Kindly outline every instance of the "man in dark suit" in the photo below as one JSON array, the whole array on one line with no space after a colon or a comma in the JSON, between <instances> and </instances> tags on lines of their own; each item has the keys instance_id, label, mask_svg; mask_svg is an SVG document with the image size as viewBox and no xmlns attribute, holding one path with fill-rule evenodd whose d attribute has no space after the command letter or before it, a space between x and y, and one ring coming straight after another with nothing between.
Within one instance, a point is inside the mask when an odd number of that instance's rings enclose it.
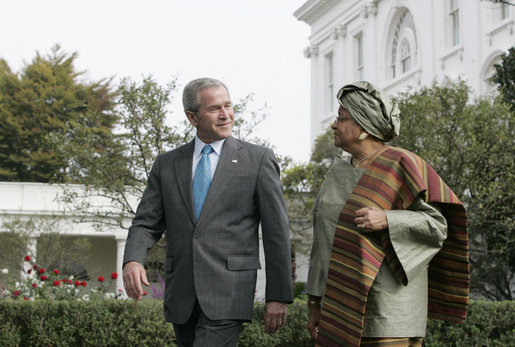
<instances>
[{"instance_id":1,"label":"man in dark suit","mask_svg":"<svg viewBox=\"0 0 515 347\"><path fill-rule=\"evenodd\" d=\"M123 279L128 296L139 301L143 292L141 283L149 285L143 265L148 251L161 237L166 228L167 233L166 268L166 286L164 302L165 319L173 324L179 346L236 346L243 322L252 320L257 270L260 269L258 228L261 223L266 269L266 308L263 321L266 333L273 333L285 324L287 309L286 304L292 302L290 246L287 215L283 199L278 165L271 150L239 140L231 136L234 119L234 111L228 90L222 82L207 77L191 81L184 89L183 104L188 121L198 130L195 140L176 149L158 156L153 167L144 193L129 231L124 257Z\"/></svg>"}]
</instances>

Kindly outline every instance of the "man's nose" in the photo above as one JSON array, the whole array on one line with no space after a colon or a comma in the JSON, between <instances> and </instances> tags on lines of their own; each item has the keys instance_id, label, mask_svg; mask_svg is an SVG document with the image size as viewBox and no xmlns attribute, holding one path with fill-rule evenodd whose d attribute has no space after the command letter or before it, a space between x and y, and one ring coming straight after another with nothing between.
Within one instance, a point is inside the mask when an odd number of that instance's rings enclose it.
<instances>
[{"instance_id":1,"label":"man's nose","mask_svg":"<svg viewBox=\"0 0 515 347\"><path fill-rule=\"evenodd\" d=\"M220 109L219 116L225 119L226 117L227 119L230 115L229 116L229 112L225 107L221 107Z\"/></svg>"}]
</instances>

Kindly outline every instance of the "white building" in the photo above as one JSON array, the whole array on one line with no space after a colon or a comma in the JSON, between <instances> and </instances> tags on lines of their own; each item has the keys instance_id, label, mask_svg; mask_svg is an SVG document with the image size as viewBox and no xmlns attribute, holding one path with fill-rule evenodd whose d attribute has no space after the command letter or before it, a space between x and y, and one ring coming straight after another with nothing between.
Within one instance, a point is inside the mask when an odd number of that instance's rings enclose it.
<instances>
[{"instance_id":1,"label":"white building","mask_svg":"<svg viewBox=\"0 0 515 347\"><path fill-rule=\"evenodd\" d=\"M461 77L465 79L475 92L483 94L491 89L487 80L492 75L495 64L500 62L500 56L515 44L514 25L515 7L508 4L496 4L489 1L472 0L307 0L294 14L297 19L311 26L309 45L303 53L311 60L311 142L332 123L338 106L334 95L342 85L359 80L367 80L382 88L389 94L394 94L409 87L416 88L429 85L434 80L443 85L450 79Z\"/></svg>"}]
</instances>

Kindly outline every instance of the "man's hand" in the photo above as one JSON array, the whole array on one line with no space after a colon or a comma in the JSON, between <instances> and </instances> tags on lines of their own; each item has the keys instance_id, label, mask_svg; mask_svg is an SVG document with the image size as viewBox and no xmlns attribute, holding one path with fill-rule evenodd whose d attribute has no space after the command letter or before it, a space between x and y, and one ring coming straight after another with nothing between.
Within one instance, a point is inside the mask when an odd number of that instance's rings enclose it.
<instances>
[{"instance_id":1,"label":"man's hand","mask_svg":"<svg viewBox=\"0 0 515 347\"><path fill-rule=\"evenodd\" d=\"M123 279L124 285L127 295L137 301L140 301L142 296L144 292L142 288L141 283L145 284L146 286L150 285L147 279L146 272L142 264L135 261L132 261L125 264L123 268Z\"/></svg>"},{"instance_id":2,"label":"man's hand","mask_svg":"<svg viewBox=\"0 0 515 347\"><path fill-rule=\"evenodd\" d=\"M268 302L267 301L264 316L262 323L266 324L265 325L265 333L272 334L274 333L285 324L286 320L287 310L287 304L280 302Z\"/></svg>"},{"instance_id":3,"label":"man's hand","mask_svg":"<svg viewBox=\"0 0 515 347\"><path fill-rule=\"evenodd\" d=\"M313 339L317 339L318 335L318 327L320 322L321 316L321 304L319 303L314 302L312 303L308 303L309 312L309 316L307 325L307 329L310 335Z\"/></svg>"}]
</instances>

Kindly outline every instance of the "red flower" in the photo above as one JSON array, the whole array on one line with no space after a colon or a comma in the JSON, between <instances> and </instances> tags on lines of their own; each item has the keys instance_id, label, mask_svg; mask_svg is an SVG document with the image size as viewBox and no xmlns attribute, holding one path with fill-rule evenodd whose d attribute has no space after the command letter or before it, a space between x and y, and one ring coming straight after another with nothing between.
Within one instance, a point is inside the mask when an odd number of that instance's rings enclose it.
<instances>
[{"instance_id":1,"label":"red flower","mask_svg":"<svg viewBox=\"0 0 515 347\"><path fill-rule=\"evenodd\" d=\"M47 276L43 275L40 277L40 280L44 281L48 279Z\"/></svg>"},{"instance_id":2,"label":"red flower","mask_svg":"<svg viewBox=\"0 0 515 347\"><path fill-rule=\"evenodd\" d=\"M24 258L26 262L27 260L27 262L31 260L31 259L30 255L26 255Z\"/></svg>"},{"instance_id":3,"label":"red flower","mask_svg":"<svg viewBox=\"0 0 515 347\"><path fill-rule=\"evenodd\" d=\"M33 269L37 269L38 268L38 264L34 264L33 267Z\"/></svg>"},{"instance_id":4,"label":"red flower","mask_svg":"<svg viewBox=\"0 0 515 347\"><path fill-rule=\"evenodd\" d=\"M44 268L40 268L38 271L39 274L41 274L45 272L45 269Z\"/></svg>"},{"instance_id":5,"label":"red flower","mask_svg":"<svg viewBox=\"0 0 515 347\"><path fill-rule=\"evenodd\" d=\"M54 286L59 286L61 282L58 280L54 280L53 283Z\"/></svg>"},{"instance_id":6,"label":"red flower","mask_svg":"<svg viewBox=\"0 0 515 347\"><path fill-rule=\"evenodd\" d=\"M81 282L77 280L77 281L74 282L74 285L77 287L81 285Z\"/></svg>"},{"instance_id":7,"label":"red flower","mask_svg":"<svg viewBox=\"0 0 515 347\"><path fill-rule=\"evenodd\" d=\"M28 297L24 297L24 300L29 300L29 298Z\"/></svg>"},{"instance_id":8,"label":"red flower","mask_svg":"<svg viewBox=\"0 0 515 347\"><path fill-rule=\"evenodd\" d=\"M53 272L54 274L59 275L60 271L58 269L54 269Z\"/></svg>"},{"instance_id":9,"label":"red flower","mask_svg":"<svg viewBox=\"0 0 515 347\"><path fill-rule=\"evenodd\" d=\"M83 281L81 282L81 286L86 287L87 286L87 282Z\"/></svg>"},{"instance_id":10,"label":"red flower","mask_svg":"<svg viewBox=\"0 0 515 347\"><path fill-rule=\"evenodd\" d=\"M105 280L103 276L99 276L98 279L99 282L104 282L104 280Z\"/></svg>"},{"instance_id":11,"label":"red flower","mask_svg":"<svg viewBox=\"0 0 515 347\"><path fill-rule=\"evenodd\" d=\"M37 284L36 283L32 283L31 287L32 286L34 288L38 287L37 286Z\"/></svg>"},{"instance_id":12,"label":"red flower","mask_svg":"<svg viewBox=\"0 0 515 347\"><path fill-rule=\"evenodd\" d=\"M118 278L118 274L115 272L114 271L111 275L112 280L113 279L117 279Z\"/></svg>"},{"instance_id":13,"label":"red flower","mask_svg":"<svg viewBox=\"0 0 515 347\"><path fill-rule=\"evenodd\" d=\"M28 269L27 272L27 274L30 274L32 271L32 269Z\"/></svg>"},{"instance_id":14,"label":"red flower","mask_svg":"<svg viewBox=\"0 0 515 347\"><path fill-rule=\"evenodd\" d=\"M20 295L20 291L16 290L14 292L13 290L13 295L17 297Z\"/></svg>"}]
</instances>

